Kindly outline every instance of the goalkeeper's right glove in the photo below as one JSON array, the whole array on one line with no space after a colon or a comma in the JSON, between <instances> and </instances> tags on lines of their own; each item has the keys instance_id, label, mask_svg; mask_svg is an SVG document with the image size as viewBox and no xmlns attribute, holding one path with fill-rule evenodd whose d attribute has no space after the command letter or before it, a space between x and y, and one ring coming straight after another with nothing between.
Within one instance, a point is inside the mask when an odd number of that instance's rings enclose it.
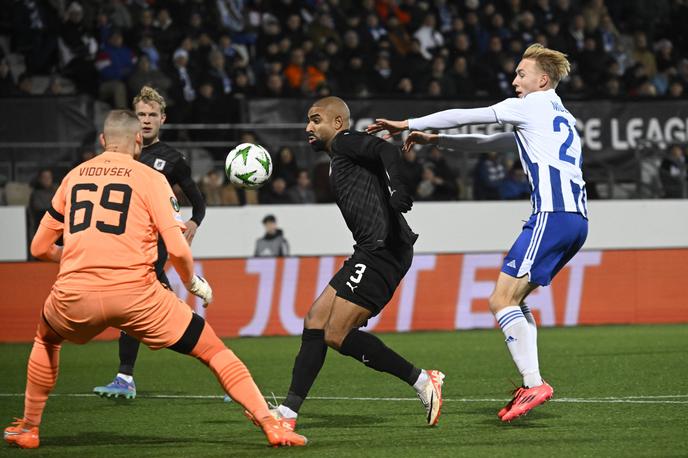
<instances>
[{"instance_id":1,"label":"goalkeeper's right glove","mask_svg":"<svg viewBox=\"0 0 688 458\"><path fill-rule=\"evenodd\" d=\"M197 275L194 275L189 283L185 285L188 291L200 298L203 299L204 303L203 306L205 307L212 302L213 296L212 290L208 282L204 278Z\"/></svg>"}]
</instances>

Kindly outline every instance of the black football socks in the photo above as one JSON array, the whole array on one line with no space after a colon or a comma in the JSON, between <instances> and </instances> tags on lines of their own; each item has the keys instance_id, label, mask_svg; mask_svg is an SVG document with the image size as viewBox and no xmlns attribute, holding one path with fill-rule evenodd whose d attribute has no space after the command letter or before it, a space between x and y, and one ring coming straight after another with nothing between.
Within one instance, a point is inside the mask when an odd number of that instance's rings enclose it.
<instances>
[{"instance_id":1,"label":"black football socks","mask_svg":"<svg viewBox=\"0 0 688 458\"><path fill-rule=\"evenodd\" d=\"M373 335L354 328L346 337L341 346L340 353L351 357L373 369L391 374L411 385L415 383L421 373L421 369L415 367L408 361L384 344L380 339Z\"/></svg>"},{"instance_id":2,"label":"black football socks","mask_svg":"<svg viewBox=\"0 0 688 458\"><path fill-rule=\"evenodd\" d=\"M297 413L308 394L324 363L327 351L327 346L324 340L324 330L320 329L308 329L304 328L300 350L296 357L292 373L292 378L289 390L283 405L288 408Z\"/></svg>"},{"instance_id":3,"label":"black football socks","mask_svg":"<svg viewBox=\"0 0 688 458\"><path fill-rule=\"evenodd\" d=\"M123 331L120 332L119 347L119 354L120 362L119 373L133 376L134 366L136 361L140 343L138 340L130 336Z\"/></svg>"}]
</instances>

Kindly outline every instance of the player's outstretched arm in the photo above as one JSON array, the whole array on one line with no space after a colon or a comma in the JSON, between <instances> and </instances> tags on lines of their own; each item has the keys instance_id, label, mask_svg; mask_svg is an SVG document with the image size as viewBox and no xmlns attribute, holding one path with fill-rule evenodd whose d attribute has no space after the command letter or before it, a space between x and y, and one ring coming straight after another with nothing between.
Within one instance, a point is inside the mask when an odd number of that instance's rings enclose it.
<instances>
[{"instance_id":1,"label":"player's outstretched arm","mask_svg":"<svg viewBox=\"0 0 688 458\"><path fill-rule=\"evenodd\" d=\"M461 109L451 109L438 112L422 117L409 119L407 124L409 130L445 129L457 127L464 125L475 124L488 124L498 122L495 112L491 107L482 107L484 108Z\"/></svg>"},{"instance_id":2,"label":"player's outstretched arm","mask_svg":"<svg viewBox=\"0 0 688 458\"><path fill-rule=\"evenodd\" d=\"M374 134L385 130L389 133L383 136L384 139L389 139L405 130L445 129L470 124L487 124L497 122L497 118L491 106L482 108L464 109L451 109L438 112L419 118L412 118L407 120L395 121L382 118L376 120L366 128L366 132L370 134Z\"/></svg>"},{"instance_id":3,"label":"player's outstretched arm","mask_svg":"<svg viewBox=\"0 0 688 458\"><path fill-rule=\"evenodd\" d=\"M30 250L32 255L36 258L45 261L60 263L62 252L62 248L54 244L62 234L63 231L50 228L42 224L40 224L36 233L32 241Z\"/></svg>"},{"instance_id":4,"label":"player's outstretched arm","mask_svg":"<svg viewBox=\"0 0 688 458\"><path fill-rule=\"evenodd\" d=\"M387 140L409 128L408 125L408 120L399 121L395 121L381 118L375 120L375 122L366 127L366 132L370 134L375 134L385 130L389 132L382 137Z\"/></svg>"},{"instance_id":5,"label":"player's outstretched arm","mask_svg":"<svg viewBox=\"0 0 688 458\"><path fill-rule=\"evenodd\" d=\"M440 147L453 149L468 152L473 152L477 153L484 152L513 152L518 150L514 134L510 132L488 135L482 135L478 134L468 135L464 134L450 135L437 135L437 143Z\"/></svg>"},{"instance_id":6,"label":"player's outstretched arm","mask_svg":"<svg viewBox=\"0 0 688 458\"><path fill-rule=\"evenodd\" d=\"M403 150L406 151L410 150L413 146L418 145L422 145L433 144L438 145L439 141L439 134L431 134L420 131L412 131L408 136L405 141L403 146Z\"/></svg>"}]
</instances>

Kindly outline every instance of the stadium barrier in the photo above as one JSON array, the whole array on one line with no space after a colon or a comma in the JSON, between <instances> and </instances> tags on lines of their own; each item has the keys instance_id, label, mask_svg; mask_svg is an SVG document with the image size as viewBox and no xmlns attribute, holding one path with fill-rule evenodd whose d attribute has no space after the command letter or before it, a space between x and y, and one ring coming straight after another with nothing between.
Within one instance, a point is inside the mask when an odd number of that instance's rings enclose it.
<instances>
[{"instance_id":1,"label":"stadium barrier","mask_svg":"<svg viewBox=\"0 0 688 458\"><path fill-rule=\"evenodd\" d=\"M290 245L292 256L350 255L352 251L353 239L341 216L339 209L333 204L313 205L250 205L242 207L210 207L192 245L193 256L198 259L219 258L245 258L254 255L255 240L263 235L264 229L261 222L265 215L274 214ZM504 202L417 202L406 216L410 225L420 236L415 246L416 253L473 253L500 252L507 249L515 239L530 212L530 203L524 200ZM635 200L589 201L590 229L585 248L589 250L679 248L688 248L688 200ZM26 261L25 221L22 207L0 207L0 218L3 222L3 235L0 239L0 261ZM189 208L183 210L184 218L192 216Z\"/></svg>"},{"instance_id":2,"label":"stadium barrier","mask_svg":"<svg viewBox=\"0 0 688 458\"><path fill-rule=\"evenodd\" d=\"M687 249L655 249L651 250L594 250L581 252L565 267L550 287L538 289L527 301L542 326L573 326L577 325L688 322L688 306L682 284L688 276ZM214 288L215 302L207 309L202 308L198 300L186 292L173 269L168 272L176 292L210 322L221 337L299 334L302 329L302 320L309 306L344 260L342 256L232 259L210 259L197 261L196 271L206 277ZM487 300L500 269L503 253L474 253L470 254L420 254L415 257L411 268L391 301L381 314L369 322L368 329L379 331L398 331L447 330L496 327L487 307ZM3 285L0 342L28 342L32 340L43 303L55 279L57 265L44 263L0 263L0 275ZM110 329L100 335L99 339L116 339L117 331Z\"/></svg>"}]
</instances>

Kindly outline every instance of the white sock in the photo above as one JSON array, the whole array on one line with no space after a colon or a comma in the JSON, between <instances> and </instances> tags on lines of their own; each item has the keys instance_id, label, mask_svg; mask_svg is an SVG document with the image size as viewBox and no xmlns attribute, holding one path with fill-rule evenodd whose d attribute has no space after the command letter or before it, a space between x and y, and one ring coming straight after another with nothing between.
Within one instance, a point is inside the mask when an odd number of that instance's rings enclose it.
<instances>
[{"instance_id":1,"label":"white sock","mask_svg":"<svg viewBox=\"0 0 688 458\"><path fill-rule=\"evenodd\" d=\"M290 408L283 405L279 405L278 407L278 411L282 417L289 419L293 419L298 417L298 413L295 412L291 409Z\"/></svg>"},{"instance_id":2,"label":"white sock","mask_svg":"<svg viewBox=\"0 0 688 458\"><path fill-rule=\"evenodd\" d=\"M425 385L429 379L429 375L428 375L426 370L421 370L421 372L417 380L414 384L413 386L416 391L419 392L425 387Z\"/></svg>"},{"instance_id":3,"label":"white sock","mask_svg":"<svg viewBox=\"0 0 688 458\"><path fill-rule=\"evenodd\" d=\"M537 325L531 310L530 310L529 306L524 304L520 306L525 318L530 326L531 333L530 333L533 343L534 348L537 356L537 333L538 333L537 329Z\"/></svg>"},{"instance_id":4,"label":"white sock","mask_svg":"<svg viewBox=\"0 0 688 458\"><path fill-rule=\"evenodd\" d=\"M133 377L134 376L121 373L118 373L117 376L118 377L124 380L128 383L132 383L133 381Z\"/></svg>"},{"instance_id":5,"label":"white sock","mask_svg":"<svg viewBox=\"0 0 688 458\"><path fill-rule=\"evenodd\" d=\"M519 306L509 306L494 314L506 338L507 346L517 367L523 378L523 384L527 387L532 387L542 385L542 380L539 371L539 367L537 353L536 338L533 334L531 327Z\"/></svg>"}]
</instances>

